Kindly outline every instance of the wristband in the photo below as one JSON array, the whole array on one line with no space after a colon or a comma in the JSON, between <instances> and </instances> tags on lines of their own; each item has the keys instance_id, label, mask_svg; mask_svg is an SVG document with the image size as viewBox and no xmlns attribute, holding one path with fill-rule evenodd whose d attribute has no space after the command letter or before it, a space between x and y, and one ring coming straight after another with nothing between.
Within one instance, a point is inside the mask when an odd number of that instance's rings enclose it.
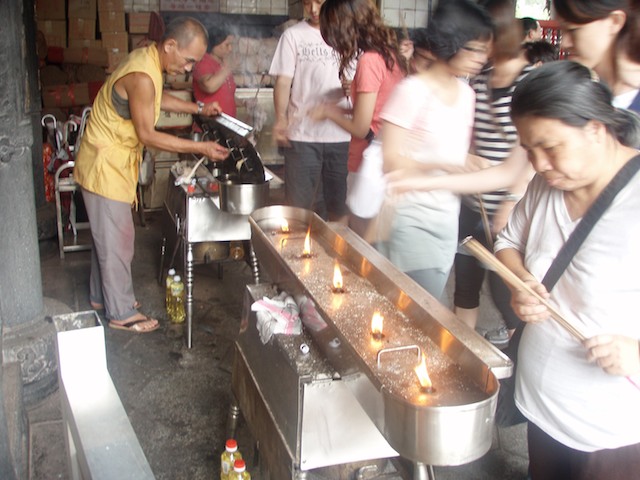
<instances>
[{"instance_id":1,"label":"wristband","mask_svg":"<svg viewBox=\"0 0 640 480\"><path fill-rule=\"evenodd\" d=\"M203 102L199 101L196 102L198 108L197 109L197 113L199 116L202 112L205 104Z\"/></svg>"}]
</instances>

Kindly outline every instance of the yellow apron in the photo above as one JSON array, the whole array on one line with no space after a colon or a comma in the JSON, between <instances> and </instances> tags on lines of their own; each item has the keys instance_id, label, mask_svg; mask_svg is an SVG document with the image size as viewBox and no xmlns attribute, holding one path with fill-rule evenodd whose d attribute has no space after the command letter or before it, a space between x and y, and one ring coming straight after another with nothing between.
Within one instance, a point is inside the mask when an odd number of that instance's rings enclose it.
<instances>
[{"instance_id":1,"label":"yellow apron","mask_svg":"<svg viewBox=\"0 0 640 480\"><path fill-rule=\"evenodd\" d=\"M96 194L114 200L130 203L134 203L143 146L140 142L132 121L122 118L116 111L112 102L113 85L121 78L131 73L141 72L150 76L153 82L155 91L155 112L154 125L159 120L163 81L159 55L156 44L134 50L126 59L110 76L100 90L93 104L80 147L75 159L74 178L82 187Z\"/></svg>"}]
</instances>

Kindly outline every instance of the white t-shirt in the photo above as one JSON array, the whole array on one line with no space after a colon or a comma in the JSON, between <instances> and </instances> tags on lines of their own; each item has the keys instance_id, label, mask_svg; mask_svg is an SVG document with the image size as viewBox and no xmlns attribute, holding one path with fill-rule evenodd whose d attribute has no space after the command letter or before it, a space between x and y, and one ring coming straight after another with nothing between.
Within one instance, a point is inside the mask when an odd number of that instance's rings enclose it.
<instances>
[{"instance_id":1,"label":"white t-shirt","mask_svg":"<svg viewBox=\"0 0 640 480\"><path fill-rule=\"evenodd\" d=\"M574 449L588 452L640 443L640 392L625 377L610 375L586 360L586 350L555 321L550 319L541 323L526 325L519 349L516 388L516 404L526 417L559 442ZM619 334L640 340L640 314L637 309L640 296L640 247L640 176L638 173L617 196L613 203L596 224L551 292L550 303L588 338L602 333ZM562 191L550 187L542 177L536 175L530 184L526 194L513 211L506 227L498 236L494 250L513 248L523 253L525 268L541 281L553 260L580 220L572 221L567 212ZM640 385L639 376L631 380Z\"/></svg>"},{"instance_id":2,"label":"white t-shirt","mask_svg":"<svg viewBox=\"0 0 640 480\"><path fill-rule=\"evenodd\" d=\"M458 80L458 95L455 103L451 105L444 104L423 80L416 76L408 76L397 85L382 110L381 119L408 130L408 136L401 153L405 156L421 163L441 163L463 166L469 150L473 123L475 94L466 82ZM391 236L389 259L403 271L437 268L446 270L451 267L457 246L460 197L447 190L435 190L428 192L408 192L397 204ZM384 129L381 137L384 144Z\"/></svg>"},{"instance_id":3,"label":"white t-shirt","mask_svg":"<svg viewBox=\"0 0 640 480\"><path fill-rule=\"evenodd\" d=\"M337 142L349 142L351 135L329 120L313 121L308 116L308 111L319 103L343 101L346 107L346 101L339 77L339 61L336 52L324 42L319 29L310 26L305 20L285 30L280 39L268 74L274 76L285 76L293 79L288 109L289 128L288 133L289 139L294 141L330 143Z\"/></svg>"}]
</instances>

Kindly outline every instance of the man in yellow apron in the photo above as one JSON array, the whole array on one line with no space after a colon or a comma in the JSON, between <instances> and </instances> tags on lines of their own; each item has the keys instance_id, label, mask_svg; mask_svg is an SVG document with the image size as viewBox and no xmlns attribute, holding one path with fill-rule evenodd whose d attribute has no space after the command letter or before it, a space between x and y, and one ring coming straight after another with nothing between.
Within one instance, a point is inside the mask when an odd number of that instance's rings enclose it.
<instances>
[{"instance_id":1,"label":"man in yellow apron","mask_svg":"<svg viewBox=\"0 0 640 480\"><path fill-rule=\"evenodd\" d=\"M225 159L229 151L214 142L195 142L154 130L161 110L213 116L221 112L217 103L203 105L181 100L163 92L163 72L174 75L189 72L207 51L207 30L194 18L180 17L169 24L160 43L134 50L109 77L96 97L76 159L74 177L81 187L91 227L93 242L90 284L90 298L93 309L104 309L110 327L140 333L150 332L158 328L158 321L140 313L133 289L131 267L134 251L134 228L131 207L135 201L138 175L143 146L180 153L191 153L217 160Z\"/></svg>"}]
</instances>

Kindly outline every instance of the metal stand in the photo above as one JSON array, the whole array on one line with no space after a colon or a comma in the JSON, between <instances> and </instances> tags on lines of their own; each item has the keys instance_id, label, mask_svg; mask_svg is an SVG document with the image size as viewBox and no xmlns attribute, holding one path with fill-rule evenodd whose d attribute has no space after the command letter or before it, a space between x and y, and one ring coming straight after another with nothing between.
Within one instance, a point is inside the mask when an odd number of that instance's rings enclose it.
<instances>
[{"instance_id":1,"label":"metal stand","mask_svg":"<svg viewBox=\"0 0 640 480\"><path fill-rule=\"evenodd\" d=\"M60 166L55 173L54 179L58 237L60 258L64 260L65 252L71 252L82 251L91 249L91 244L78 244L78 238L77 237L79 229L89 229L89 222L76 222L76 212L75 205L72 194L79 190L79 185L74 181L73 176L60 178L60 176L66 169L73 169L75 164L72 160ZM68 193L72 196L69 215L69 219L73 233L73 244L69 245L65 245L64 233L65 227L62 216L61 193Z\"/></svg>"},{"instance_id":2,"label":"metal stand","mask_svg":"<svg viewBox=\"0 0 640 480\"><path fill-rule=\"evenodd\" d=\"M434 471L433 466L425 464L421 462L414 462L414 469L413 480L436 480L435 472Z\"/></svg>"},{"instance_id":3,"label":"metal stand","mask_svg":"<svg viewBox=\"0 0 640 480\"><path fill-rule=\"evenodd\" d=\"M186 338L187 348L192 348L193 289L194 280L194 276L193 272L194 266L193 243L184 240L184 231L178 233L176 240L170 259L169 265L173 265L179 248L183 245L184 271L184 277L186 297L185 303L186 307L187 339ZM255 285L260 283L260 272L259 263L250 240L245 242L248 244L248 257L247 261L251 269ZM167 238L166 236L162 239L158 282L161 286L164 272ZM221 263L218 263L218 278L222 279L222 270Z\"/></svg>"}]
</instances>

